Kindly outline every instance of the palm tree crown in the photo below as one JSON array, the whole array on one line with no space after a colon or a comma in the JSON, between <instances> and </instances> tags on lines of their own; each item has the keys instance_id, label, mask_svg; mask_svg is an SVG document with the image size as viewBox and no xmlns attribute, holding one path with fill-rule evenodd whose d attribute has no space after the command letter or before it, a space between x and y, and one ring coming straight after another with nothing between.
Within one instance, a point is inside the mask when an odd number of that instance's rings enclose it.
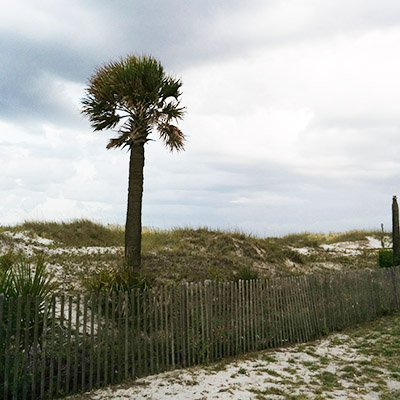
<instances>
[{"instance_id":1,"label":"palm tree crown","mask_svg":"<svg viewBox=\"0 0 400 400\"><path fill-rule=\"evenodd\" d=\"M82 101L82 113L88 117L94 130L115 129L117 133L117 137L110 139L107 148L132 146L146 143L153 128L157 129L165 145L171 150L183 150L185 138L181 130L172 123L183 118L185 108L180 106L179 98L181 94L180 89L182 85L181 80L166 75L162 66L159 61L152 57L131 55L97 69L96 73L91 78L86 92L86 96Z\"/></svg>"}]
</instances>

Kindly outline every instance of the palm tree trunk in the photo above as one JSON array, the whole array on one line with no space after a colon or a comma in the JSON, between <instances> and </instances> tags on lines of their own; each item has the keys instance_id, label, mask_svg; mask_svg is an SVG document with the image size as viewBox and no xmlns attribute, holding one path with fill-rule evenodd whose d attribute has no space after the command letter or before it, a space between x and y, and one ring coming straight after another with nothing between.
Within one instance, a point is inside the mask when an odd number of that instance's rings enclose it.
<instances>
[{"instance_id":1,"label":"palm tree trunk","mask_svg":"<svg viewBox=\"0 0 400 400\"><path fill-rule=\"evenodd\" d=\"M142 144L131 146L130 155L129 177L127 214L125 230L125 257L128 265L133 273L141 264L141 234L142 229L141 220L142 204L143 182L144 156L144 145Z\"/></svg>"}]
</instances>

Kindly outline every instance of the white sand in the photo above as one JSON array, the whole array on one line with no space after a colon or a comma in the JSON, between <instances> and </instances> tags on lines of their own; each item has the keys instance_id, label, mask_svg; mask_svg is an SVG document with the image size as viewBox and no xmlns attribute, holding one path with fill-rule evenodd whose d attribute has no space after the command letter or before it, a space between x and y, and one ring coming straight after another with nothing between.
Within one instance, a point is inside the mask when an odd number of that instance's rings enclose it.
<instances>
[{"instance_id":1,"label":"white sand","mask_svg":"<svg viewBox=\"0 0 400 400\"><path fill-rule=\"evenodd\" d=\"M361 361L368 362L369 358L358 353L354 348L354 343L347 335L335 334L328 338L304 345L299 345L273 351L264 351L240 360L233 361L218 370L218 364L205 368L197 367L158 374L110 388L103 389L88 393L79 398L98 400L112 399L161 400L206 400L210 399L231 400L239 400L256 399L258 394L270 399L285 399L284 395L307 395L312 400L321 389L320 374L325 373L338 374L344 366L353 365ZM379 400L380 394L368 387L356 387L352 382L340 377L338 381L339 385L329 391L330 398L335 399ZM400 386L399 382L387 378L387 388L399 390ZM386 371L382 370L382 376L389 376ZM321 357L325 357L325 362L321 364ZM316 365L315 370L309 366Z\"/></svg>"}]
</instances>

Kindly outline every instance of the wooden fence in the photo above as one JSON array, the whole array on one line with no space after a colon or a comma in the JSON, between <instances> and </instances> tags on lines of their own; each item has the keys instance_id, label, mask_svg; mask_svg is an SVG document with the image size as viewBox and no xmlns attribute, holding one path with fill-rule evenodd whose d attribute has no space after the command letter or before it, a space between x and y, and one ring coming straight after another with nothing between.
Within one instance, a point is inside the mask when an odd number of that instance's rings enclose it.
<instances>
[{"instance_id":1,"label":"wooden fence","mask_svg":"<svg viewBox=\"0 0 400 400\"><path fill-rule=\"evenodd\" d=\"M330 332L384 315L400 307L400 268L305 276L234 282L211 282L188 284L173 288L163 288L93 297L64 297L47 299L29 298L5 299L0 294L0 397L18 399L53 398L118 382L124 379L151 374L176 368L211 362L225 357L255 350L284 346L296 342L305 342Z\"/></svg>"}]
</instances>

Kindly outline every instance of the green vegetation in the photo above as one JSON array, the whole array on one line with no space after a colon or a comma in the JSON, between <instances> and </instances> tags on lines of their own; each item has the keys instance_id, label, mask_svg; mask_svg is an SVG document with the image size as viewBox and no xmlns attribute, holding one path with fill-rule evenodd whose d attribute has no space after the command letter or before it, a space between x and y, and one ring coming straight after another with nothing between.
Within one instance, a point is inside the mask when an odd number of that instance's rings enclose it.
<instances>
[{"instance_id":1,"label":"green vegetation","mask_svg":"<svg viewBox=\"0 0 400 400\"><path fill-rule=\"evenodd\" d=\"M132 276L131 271L125 267L119 267L107 266L109 267L104 267L97 270L91 275L82 277L82 286L90 293L95 293L110 294L113 292L126 292L136 288L141 288L143 289L151 285L144 279L139 276Z\"/></svg>"},{"instance_id":2,"label":"green vegetation","mask_svg":"<svg viewBox=\"0 0 400 400\"><path fill-rule=\"evenodd\" d=\"M34 265L27 261L23 255L16 255L10 252L0 257L0 293L4 294L6 302L9 298L16 298L19 296L30 296L39 298L41 303L51 294L54 289L54 284L51 275L47 272L45 263L42 256L38 256Z\"/></svg>"},{"instance_id":3,"label":"green vegetation","mask_svg":"<svg viewBox=\"0 0 400 400\"><path fill-rule=\"evenodd\" d=\"M378 263L380 268L389 268L393 266L393 251L388 249L380 249L378 255Z\"/></svg>"}]
</instances>

